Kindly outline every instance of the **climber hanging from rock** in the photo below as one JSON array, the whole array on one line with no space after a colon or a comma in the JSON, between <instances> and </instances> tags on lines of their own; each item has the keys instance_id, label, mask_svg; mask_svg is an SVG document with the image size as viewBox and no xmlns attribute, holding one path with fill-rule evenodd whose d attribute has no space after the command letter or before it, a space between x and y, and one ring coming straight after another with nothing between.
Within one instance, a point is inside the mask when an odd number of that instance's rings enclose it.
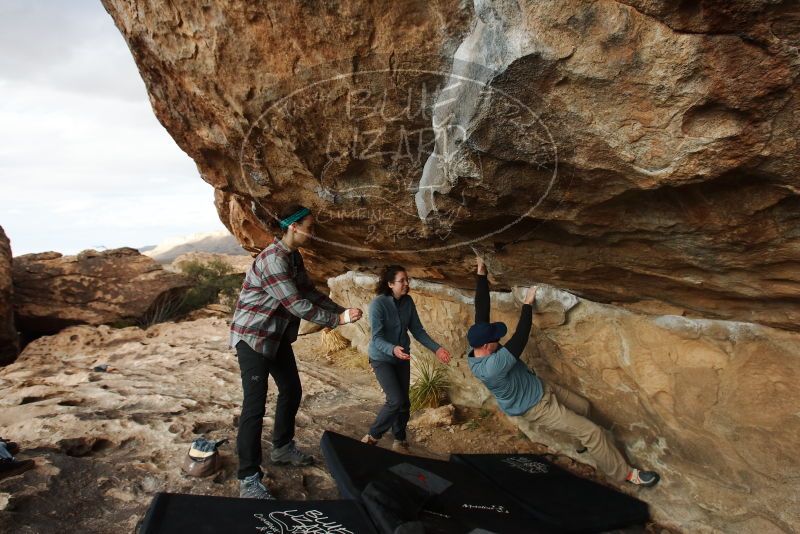
<instances>
[{"instance_id":1,"label":"climber hanging from rock","mask_svg":"<svg viewBox=\"0 0 800 534\"><path fill-rule=\"evenodd\" d=\"M240 497L268 499L273 498L261 481L263 474L260 467L262 458L261 435L267 395L267 375L272 376L278 388L270 459L274 464L307 465L314 463L314 457L297 449L294 442L295 420L302 396L301 384L291 343L296 340L301 319L332 328L361 319L362 310L355 308L346 309L315 289L306 272L298 247L309 245L313 235L314 217L306 207L290 204L278 214L273 230L278 237L256 257L244 280L231 325L230 345L236 349L242 378L243 398L237 441L239 463Z\"/></svg>"},{"instance_id":2,"label":"climber hanging from rock","mask_svg":"<svg viewBox=\"0 0 800 534\"><path fill-rule=\"evenodd\" d=\"M467 359L471 371L493 394L503 412L513 418L521 418L544 429L560 431L579 441L595 461L600 471L616 481L624 481L641 486L654 486L659 480L659 475L653 471L644 471L630 467L604 430L587 418L590 410L589 401L565 388L549 382L545 383L520 359L529 337L537 288L532 286L527 290L516 331L504 346L499 341L507 332L507 326L501 322L490 323L490 295L486 268L482 259L478 254L477 261L477 282L475 298L475 323L469 329L467 335L471 350Z\"/></svg>"}]
</instances>

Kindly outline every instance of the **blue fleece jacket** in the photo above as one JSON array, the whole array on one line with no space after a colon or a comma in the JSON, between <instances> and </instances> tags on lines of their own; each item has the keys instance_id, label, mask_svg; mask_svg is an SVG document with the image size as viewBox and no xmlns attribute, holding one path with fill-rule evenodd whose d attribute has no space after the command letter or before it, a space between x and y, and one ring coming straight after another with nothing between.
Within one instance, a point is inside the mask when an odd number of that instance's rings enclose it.
<instances>
[{"instance_id":1,"label":"blue fleece jacket","mask_svg":"<svg viewBox=\"0 0 800 534\"><path fill-rule=\"evenodd\" d=\"M370 303L369 314L372 336L368 348L368 353L370 360L392 362L401 361L393 355L394 346L401 346L406 352L410 354L410 339L408 334L409 330L416 340L431 351L436 352L440 347L427 333L421 323L413 300L408 294L396 300L391 295L379 295Z\"/></svg>"}]
</instances>

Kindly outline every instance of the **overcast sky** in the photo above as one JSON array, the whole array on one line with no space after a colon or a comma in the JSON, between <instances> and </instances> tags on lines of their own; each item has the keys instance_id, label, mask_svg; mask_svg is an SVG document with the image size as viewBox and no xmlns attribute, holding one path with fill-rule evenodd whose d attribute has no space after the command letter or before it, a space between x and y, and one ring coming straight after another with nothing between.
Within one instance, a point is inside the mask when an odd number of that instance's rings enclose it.
<instances>
[{"instance_id":1,"label":"overcast sky","mask_svg":"<svg viewBox=\"0 0 800 534\"><path fill-rule=\"evenodd\" d=\"M54 250L70 255L87 248L154 245L168 237L224 229L213 206L213 188L202 181L192 160L182 152L155 118L143 84L125 41L98 0L0 0L0 224L10 239L13 255Z\"/></svg>"}]
</instances>

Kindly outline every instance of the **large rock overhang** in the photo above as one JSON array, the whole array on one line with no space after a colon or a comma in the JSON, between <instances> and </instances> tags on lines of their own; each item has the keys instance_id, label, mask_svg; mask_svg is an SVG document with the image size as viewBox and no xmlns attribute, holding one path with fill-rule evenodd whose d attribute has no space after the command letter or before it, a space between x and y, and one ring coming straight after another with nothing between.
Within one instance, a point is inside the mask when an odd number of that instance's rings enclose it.
<instances>
[{"instance_id":1,"label":"large rock overhang","mask_svg":"<svg viewBox=\"0 0 800 534\"><path fill-rule=\"evenodd\" d=\"M799 329L798 152L794 136L800 124L796 83L800 38L796 9L787 3L713 1L659 7L647 2L476 3L438 2L306 4L168 1L129 2L102 0L129 45L147 87L157 117L214 188L220 218L246 248L256 251L272 240L265 223L282 205L300 201L318 214L317 240L308 252L310 269L318 280L351 269L371 269L390 262L404 263L415 276L468 288L474 246L485 255L500 287L544 281L593 300ZM421 105L408 110L409 95Z\"/></svg>"}]
</instances>

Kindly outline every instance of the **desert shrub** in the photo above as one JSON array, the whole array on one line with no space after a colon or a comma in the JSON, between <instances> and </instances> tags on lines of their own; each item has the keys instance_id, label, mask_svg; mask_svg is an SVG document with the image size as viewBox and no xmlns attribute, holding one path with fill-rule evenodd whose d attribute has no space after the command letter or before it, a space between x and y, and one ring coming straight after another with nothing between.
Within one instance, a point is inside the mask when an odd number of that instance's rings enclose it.
<instances>
[{"instance_id":1,"label":"desert shrub","mask_svg":"<svg viewBox=\"0 0 800 534\"><path fill-rule=\"evenodd\" d=\"M190 288L178 291L173 291L163 294L155 301L144 315L134 322L137 326L147 328L158 323L169 321L210 304L222 301L229 303L235 303L243 280L243 275L239 273L232 273L233 268L223 261L215 259L206 263L195 261L184 262L181 266L182 273L190 280Z\"/></svg>"},{"instance_id":2,"label":"desert shrub","mask_svg":"<svg viewBox=\"0 0 800 534\"><path fill-rule=\"evenodd\" d=\"M135 321L136 325L142 328L148 328L155 324L173 320L182 314L187 292L186 290L168 292L159 296L145 313Z\"/></svg>"},{"instance_id":3,"label":"desert shrub","mask_svg":"<svg viewBox=\"0 0 800 534\"><path fill-rule=\"evenodd\" d=\"M218 259L214 259L208 262L190 261L181 264L182 273L191 281L191 287L187 292L181 309L182 314L222 300L227 303L235 302L242 285L243 277L242 273L233 273L233 268L227 263Z\"/></svg>"},{"instance_id":4,"label":"desert shrub","mask_svg":"<svg viewBox=\"0 0 800 534\"><path fill-rule=\"evenodd\" d=\"M438 361L430 357L420 357L415 363L412 374L414 379L409 391L409 395L411 403L411 411L416 411L423 408L430 407L439 407L441 400L445 397L449 384L446 368L438 364Z\"/></svg>"}]
</instances>

